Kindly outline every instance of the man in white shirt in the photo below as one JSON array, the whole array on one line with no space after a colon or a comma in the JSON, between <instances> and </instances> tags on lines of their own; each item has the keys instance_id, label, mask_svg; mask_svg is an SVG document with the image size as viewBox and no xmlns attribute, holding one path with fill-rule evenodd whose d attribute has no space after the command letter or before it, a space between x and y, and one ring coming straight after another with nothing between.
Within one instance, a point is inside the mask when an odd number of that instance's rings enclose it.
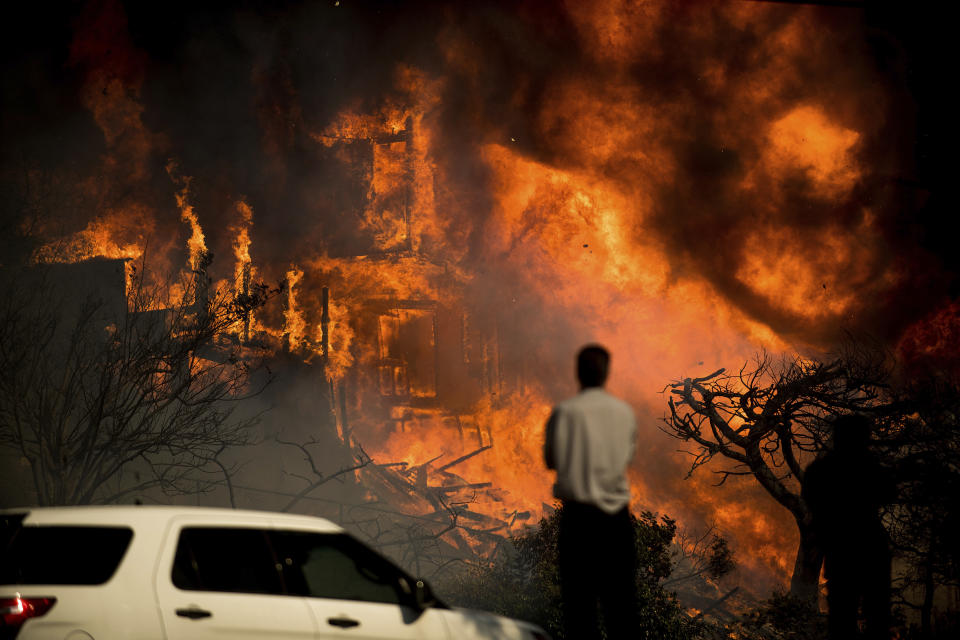
<instances>
[{"instance_id":1,"label":"man in white shirt","mask_svg":"<svg viewBox=\"0 0 960 640\"><path fill-rule=\"evenodd\" d=\"M634 524L628 508L630 493L626 472L634 453L636 441L636 419L629 405L606 392L604 386L609 372L610 354L600 345L586 345L577 356L577 372L581 393L556 405L547 424L544 452L547 467L558 472L553 494L562 502L558 541L559 567L567 637L573 640L600 638L598 606L602 609L608 640L631 637L635 629L636 587L636 554Z\"/></svg>"}]
</instances>

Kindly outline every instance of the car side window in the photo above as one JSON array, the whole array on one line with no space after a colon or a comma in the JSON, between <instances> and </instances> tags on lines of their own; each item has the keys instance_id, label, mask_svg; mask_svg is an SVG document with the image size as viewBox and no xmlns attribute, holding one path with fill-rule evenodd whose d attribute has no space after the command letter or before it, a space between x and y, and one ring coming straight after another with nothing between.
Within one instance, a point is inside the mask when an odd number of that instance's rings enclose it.
<instances>
[{"instance_id":1,"label":"car side window","mask_svg":"<svg viewBox=\"0 0 960 640\"><path fill-rule=\"evenodd\" d=\"M408 594L410 582L400 569L356 540L345 534L319 534L306 532L278 531L275 535L275 548L287 574L287 584L290 592L311 597L339 599L392 604L407 604L410 599Z\"/></svg>"},{"instance_id":2,"label":"car side window","mask_svg":"<svg viewBox=\"0 0 960 640\"><path fill-rule=\"evenodd\" d=\"M125 527L37 525L20 526L20 521L6 517L0 522L0 533L6 541L0 540L0 584L32 585L37 584L96 585L106 583L117 570L133 538L133 531Z\"/></svg>"},{"instance_id":3,"label":"car side window","mask_svg":"<svg viewBox=\"0 0 960 640\"><path fill-rule=\"evenodd\" d=\"M172 573L172 581L177 588L185 590L270 594L285 594L280 568L269 546L267 531L262 529L238 528L186 527L180 532Z\"/></svg>"}]
</instances>

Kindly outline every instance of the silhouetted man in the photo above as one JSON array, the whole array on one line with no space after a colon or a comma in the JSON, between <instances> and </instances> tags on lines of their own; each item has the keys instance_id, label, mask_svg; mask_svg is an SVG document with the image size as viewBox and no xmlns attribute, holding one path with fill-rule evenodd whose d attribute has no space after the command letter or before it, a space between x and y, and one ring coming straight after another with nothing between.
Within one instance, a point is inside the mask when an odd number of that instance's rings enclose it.
<instances>
[{"instance_id":1,"label":"silhouetted man","mask_svg":"<svg viewBox=\"0 0 960 640\"><path fill-rule=\"evenodd\" d=\"M635 631L636 579L637 560L633 522L627 506L630 494L626 471L635 450L636 419L630 406L606 392L603 387L608 376L610 355L602 346L588 345L578 353L577 374L581 388L580 393L556 406L547 424L544 454L547 467L558 472L553 494L562 501L558 545L560 578L567 636L571 640L599 638L598 604L602 611L608 640L631 637Z\"/></svg>"},{"instance_id":2,"label":"silhouetted man","mask_svg":"<svg viewBox=\"0 0 960 640\"><path fill-rule=\"evenodd\" d=\"M812 513L814 529L824 551L829 611L828 623L831 640L847 640L858 636L858 608L862 605L867 637L887 640L889 636L890 584L891 562L887 535L880 519L879 510L892 496L892 481L868 450L871 423L865 416L845 414L834 421L833 450L808 465L803 484L803 495Z\"/></svg>"}]
</instances>

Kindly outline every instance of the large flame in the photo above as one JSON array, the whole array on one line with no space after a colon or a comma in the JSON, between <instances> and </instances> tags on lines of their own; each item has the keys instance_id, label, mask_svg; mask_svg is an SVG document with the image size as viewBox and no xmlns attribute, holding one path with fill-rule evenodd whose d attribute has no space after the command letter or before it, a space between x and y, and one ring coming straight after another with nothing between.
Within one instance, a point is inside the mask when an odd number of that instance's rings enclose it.
<instances>
[{"instance_id":1,"label":"large flame","mask_svg":"<svg viewBox=\"0 0 960 640\"><path fill-rule=\"evenodd\" d=\"M195 197L205 165L167 162L176 209L146 196L97 212L75 232L44 238L35 260L70 262L95 256L141 258L153 241L151 259L161 264L184 252L176 219L187 226L186 259L194 272L208 256L207 244L232 250L232 271L219 284L242 296L260 279L287 282L281 311L265 309L231 331L245 339L260 334L324 370L332 389L350 389L352 436L378 461L402 463L443 484L450 500L514 527L543 515L552 483L541 461L543 426L551 405L574 390L572 358L579 345L598 340L613 350L612 389L635 405L641 420L640 450L631 474L637 506L669 512L695 525L714 522L751 555L742 559L781 578L791 569L796 535L784 512L746 482L718 491L703 477L682 483L686 463L657 428L665 384L675 378L742 364L760 349L779 351L825 347L829 329L874 309L875 300L906 282L903 265L886 256L881 205L857 195L874 173L864 154L882 124L882 100L869 82L856 92L808 79L812 67L825 76L852 72L827 62L836 45L811 10L742 3L696 7L669 2L594 1L565 3L554 28L568 34L576 54L552 67L544 61L568 51L518 47L546 71L500 91L490 87L493 62L466 27L447 23L438 35L435 67L398 60L378 100L347 100L321 120L304 111L285 67L272 76L258 61L252 80L275 90L257 98L266 176L226 189L210 169L206 198ZM84 70L83 101L103 135L105 180L142 186L167 140L143 124L143 58L126 36L122 8L107 1L87 19L71 50L72 64ZM437 378L438 338L456 316L461 337L457 365L474 373L476 393L443 404ZM939 334L915 329L905 345L936 350ZM318 177L287 162L319 167L318 157L344 171ZM112 32L122 56L111 56L94 35ZM533 18L518 9L514 38ZM934 320L949 326L956 314L949 310ZM461 95L495 105L484 110ZM684 56L683 46L703 55Z\"/></svg>"},{"instance_id":2,"label":"large flame","mask_svg":"<svg viewBox=\"0 0 960 640\"><path fill-rule=\"evenodd\" d=\"M235 260L234 277L234 290L240 293L249 288L251 279L255 277L252 271L252 260L250 252L251 237L250 232L252 224L253 212L249 204L244 199L236 202L236 209L238 216L238 220L231 230L235 235L233 242L233 247Z\"/></svg>"},{"instance_id":3,"label":"large flame","mask_svg":"<svg viewBox=\"0 0 960 640\"><path fill-rule=\"evenodd\" d=\"M180 188L175 194L176 202L180 210L182 220L189 226L190 234L187 243L189 251L189 265L191 270L196 271L200 269L207 250L205 237L193 206L190 202L190 186L192 177L179 174L178 164L172 160L166 166L166 170L170 177Z\"/></svg>"}]
</instances>

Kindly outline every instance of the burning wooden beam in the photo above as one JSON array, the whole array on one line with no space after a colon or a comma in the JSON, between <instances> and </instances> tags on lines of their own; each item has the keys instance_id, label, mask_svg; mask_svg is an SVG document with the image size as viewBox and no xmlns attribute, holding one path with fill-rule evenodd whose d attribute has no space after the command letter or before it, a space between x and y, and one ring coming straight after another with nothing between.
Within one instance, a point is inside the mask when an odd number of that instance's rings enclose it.
<instances>
[{"instance_id":1,"label":"burning wooden beam","mask_svg":"<svg viewBox=\"0 0 960 640\"><path fill-rule=\"evenodd\" d=\"M492 445L485 445L456 459L455 460L440 467L435 471L442 472L467 460L491 448Z\"/></svg>"},{"instance_id":2,"label":"burning wooden beam","mask_svg":"<svg viewBox=\"0 0 960 640\"><path fill-rule=\"evenodd\" d=\"M431 487L429 488L445 493L449 493L465 489L476 489L492 487L492 482L478 482L474 483L467 483L456 485L439 486Z\"/></svg>"}]
</instances>

